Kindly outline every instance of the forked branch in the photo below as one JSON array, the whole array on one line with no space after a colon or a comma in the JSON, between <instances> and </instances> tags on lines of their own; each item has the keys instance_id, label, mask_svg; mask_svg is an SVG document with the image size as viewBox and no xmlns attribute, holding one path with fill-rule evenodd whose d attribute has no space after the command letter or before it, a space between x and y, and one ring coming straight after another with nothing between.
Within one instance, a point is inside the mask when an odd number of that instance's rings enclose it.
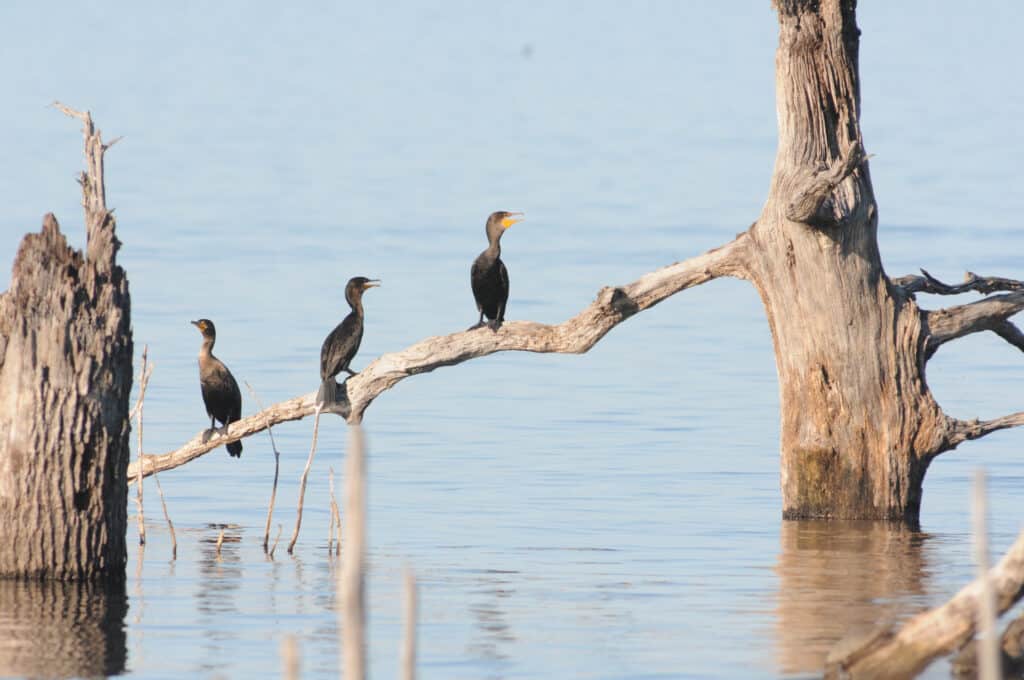
<instances>
[{"instance_id":1,"label":"forked branch","mask_svg":"<svg viewBox=\"0 0 1024 680\"><path fill-rule=\"evenodd\" d=\"M428 338L401 351L383 355L368 365L363 371L347 380L341 393L347 394L347 401L334 411L353 424L361 422L363 414L375 398L405 378L503 351L523 351L543 353L585 353L619 323L681 291L723 276L746 278L748 237L744 232L726 245L689 259L648 273L628 285L600 289L595 301L574 317L555 326L525 321L506 322L495 332L484 328ZM205 433L198 434L176 451L158 455L149 455L129 466L128 479L135 479L141 463L143 477L180 466L226 443L240 439L282 422L299 419L314 414L314 392L271 406L255 414L231 423L224 433L203 438Z\"/></svg>"},{"instance_id":2,"label":"forked branch","mask_svg":"<svg viewBox=\"0 0 1024 680\"><path fill-rule=\"evenodd\" d=\"M924 312L929 332L925 347L925 359L930 358L940 346L952 340L971 334L984 331L993 331L1024 352L1024 337L1016 326L1007 319L1024 309L1024 290L1020 291L991 296L973 303L942 309Z\"/></svg>"}]
</instances>

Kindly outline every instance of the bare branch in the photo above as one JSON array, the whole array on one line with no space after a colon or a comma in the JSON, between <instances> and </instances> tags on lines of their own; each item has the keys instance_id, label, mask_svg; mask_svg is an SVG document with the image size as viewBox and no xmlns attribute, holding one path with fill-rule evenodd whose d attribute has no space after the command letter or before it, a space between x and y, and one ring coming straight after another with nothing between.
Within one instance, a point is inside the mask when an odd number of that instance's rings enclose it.
<instances>
[{"instance_id":1,"label":"bare branch","mask_svg":"<svg viewBox=\"0 0 1024 680\"><path fill-rule=\"evenodd\" d=\"M837 159L830 168L820 170L806 179L804 187L797 193L795 198L786 209L786 216L790 221L812 224L830 221L830 217L824 215L823 206L826 200L837 186L854 172L867 158L859 141L855 141L844 158Z\"/></svg>"},{"instance_id":2,"label":"bare branch","mask_svg":"<svg viewBox=\"0 0 1024 680\"><path fill-rule=\"evenodd\" d=\"M329 411L344 416L349 423L359 423L365 411L375 398L405 378L503 351L522 351L544 353L585 353L615 326L637 313L654 306L674 294L723 276L746 278L749 239L745 231L728 244L695 257L648 273L628 285L600 289L595 301L574 317L555 326L525 321L507 321L496 331L484 328L428 338L401 351L382 355L358 374L346 380L340 392L346 401ZM143 477L180 466L228 442L235 441L283 422L301 419L314 413L316 392L276 404L233 423L204 441L205 431L198 434L177 450L159 455L149 455L129 466L129 479L136 478L141 464Z\"/></svg>"},{"instance_id":3,"label":"bare branch","mask_svg":"<svg viewBox=\"0 0 1024 680\"><path fill-rule=\"evenodd\" d=\"M1021 333L1012 323L1008 322L1008 318L1024 309L1024 290L988 297L973 303L937 310L923 311L929 332L925 348L925 359L930 358L940 346L952 340L971 334L984 331L994 331L1013 345L1024 350L1024 342L1021 338Z\"/></svg>"},{"instance_id":4,"label":"bare branch","mask_svg":"<svg viewBox=\"0 0 1024 680\"><path fill-rule=\"evenodd\" d=\"M924 269L920 269L922 275L909 275L890 280L891 283L901 288L907 293L912 295L919 292L942 295L955 295L973 291L988 294L996 292L1017 291L1024 290L1024 282L1017 280L999 277L980 277L972 272L966 272L964 281L959 284L947 284L937 279Z\"/></svg>"},{"instance_id":5,"label":"bare branch","mask_svg":"<svg viewBox=\"0 0 1024 680\"><path fill-rule=\"evenodd\" d=\"M945 450L954 448L964 441L974 440L1003 429L1024 425L1024 412L1018 412L991 420L981 421L977 419L969 421L950 418L952 431L948 441L948 446Z\"/></svg>"},{"instance_id":6,"label":"bare branch","mask_svg":"<svg viewBox=\"0 0 1024 680\"><path fill-rule=\"evenodd\" d=\"M831 653L827 662L825 678L875 678L912 677L921 671L934 659L952 652L971 638L976 632L976 613L979 606L983 585L980 578L964 588L945 604L912 618L897 631L887 630L877 631L866 638L852 644L844 644ZM989 579L995 595L997 611L1000 615L1014 605L1024 594L1024 532L1022 532L1003 558L989 573Z\"/></svg>"}]
</instances>

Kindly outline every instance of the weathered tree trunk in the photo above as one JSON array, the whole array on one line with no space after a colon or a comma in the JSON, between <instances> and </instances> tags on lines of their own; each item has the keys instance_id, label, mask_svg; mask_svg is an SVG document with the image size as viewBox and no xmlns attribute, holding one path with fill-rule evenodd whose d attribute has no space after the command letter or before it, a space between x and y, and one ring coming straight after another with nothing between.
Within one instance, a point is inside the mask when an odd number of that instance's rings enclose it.
<instances>
[{"instance_id":1,"label":"weathered tree trunk","mask_svg":"<svg viewBox=\"0 0 1024 680\"><path fill-rule=\"evenodd\" d=\"M46 215L41 233L26 235L15 260L10 289L0 297L0 568L0 577L89 579L101 576L123 577L126 559L127 467L129 456L128 402L132 376L132 348L128 283L124 272L116 263L115 219L105 206L102 163L105 147L88 114L64 111L83 120L88 171L81 175L88 241L86 255L69 248L54 216Z\"/></svg>"},{"instance_id":2,"label":"weathered tree trunk","mask_svg":"<svg viewBox=\"0 0 1024 680\"><path fill-rule=\"evenodd\" d=\"M882 269L876 238L877 212L859 126L858 30L853 0L778 0L780 35L776 59L779 144L770 194L759 219L751 229L750 278L761 295L772 331L780 385L783 512L786 518L822 517L917 520L923 480L930 459L942 449L950 425L925 385L923 350L926 331L922 314L910 295L890 283Z\"/></svg>"}]
</instances>

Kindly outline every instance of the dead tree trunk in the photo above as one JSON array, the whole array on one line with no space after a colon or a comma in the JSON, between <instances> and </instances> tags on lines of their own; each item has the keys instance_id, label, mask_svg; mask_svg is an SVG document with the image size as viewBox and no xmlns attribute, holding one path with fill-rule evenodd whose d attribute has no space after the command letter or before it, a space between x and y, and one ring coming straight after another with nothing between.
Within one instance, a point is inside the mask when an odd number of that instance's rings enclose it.
<instances>
[{"instance_id":1,"label":"dead tree trunk","mask_svg":"<svg viewBox=\"0 0 1024 680\"><path fill-rule=\"evenodd\" d=\"M113 215L104 205L103 155L106 149L88 114L58 107L83 121L87 170L81 176L87 235L86 254L70 249L53 215L45 216L41 233L26 235L15 260L10 289L0 297L0 547L0 577L71 579L90 579L102 576L123 577L126 559L127 467L129 456L128 402L132 376L132 347L128 283L124 272L116 263L117 242Z\"/></svg>"},{"instance_id":2,"label":"dead tree trunk","mask_svg":"<svg viewBox=\"0 0 1024 680\"><path fill-rule=\"evenodd\" d=\"M878 216L859 124L860 101L858 63L859 34L853 0L776 0L780 30L776 59L779 144L770 192L762 213L750 230L749 277L761 295L772 332L780 384L783 511L786 518L822 517L917 520L925 472L933 457L970 437L968 425L946 417L926 386L925 364L936 338L930 313L919 309L910 290L893 284L882 269L876 235ZM1015 293L1003 311L985 318L1001 324L1023 305ZM953 311L960 335L962 312Z\"/></svg>"}]
</instances>

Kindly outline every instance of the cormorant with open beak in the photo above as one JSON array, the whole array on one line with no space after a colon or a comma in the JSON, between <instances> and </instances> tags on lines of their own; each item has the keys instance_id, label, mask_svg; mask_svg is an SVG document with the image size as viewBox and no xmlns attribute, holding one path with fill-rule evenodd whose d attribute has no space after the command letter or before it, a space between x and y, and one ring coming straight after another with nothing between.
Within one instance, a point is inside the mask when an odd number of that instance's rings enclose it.
<instances>
[{"instance_id":1,"label":"cormorant with open beak","mask_svg":"<svg viewBox=\"0 0 1024 680\"><path fill-rule=\"evenodd\" d=\"M345 289L345 297L352 311L331 332L324 340L321 351L321 385L317 398L317 403L330 404L336 402L338 385L334 377L345 370L350 376L357 374L348 367L360 347L364 326L364 312L362 302L363 293L370 288L380 286L380 281L358 276L349 280Z\"/></svg>"},{"instance_id":2,"label":"cormorant with open beak","mask_svg":"<svg viewBox=\"0 0 1024 680\"><path fill-rule=\"evenodd\" d=\"M523 219L522 213L499 211L491 214L486 222L486 232L489 245L474 261L471 268L471 285L480 317L478 323L470 328L471 331L484 325L484 317L490 320L489 327L496 332L503 322L509 293L509 276L505 265L500 258L500 240L505 230Z\"/></svg>"},{"instance_id":3,"label":"cormorant with open beak","mask_svg":"<svg viewBox=\"0 0 1024 680\"><path fill-rule=\"evenodd\" d=\"M215 421L219 421L223 424L225 432L229 424L241 418L241 394L236 380L224 364L211 353L216 340L216 331L213 322L206 318L190 322L201 331L203 340L198 357L201 391L206 410L211 419L211 430L215 429ZM229 454L234 457L240 457L243 448L241 440L225 444Z\"/></svg>"}]
</instances>

